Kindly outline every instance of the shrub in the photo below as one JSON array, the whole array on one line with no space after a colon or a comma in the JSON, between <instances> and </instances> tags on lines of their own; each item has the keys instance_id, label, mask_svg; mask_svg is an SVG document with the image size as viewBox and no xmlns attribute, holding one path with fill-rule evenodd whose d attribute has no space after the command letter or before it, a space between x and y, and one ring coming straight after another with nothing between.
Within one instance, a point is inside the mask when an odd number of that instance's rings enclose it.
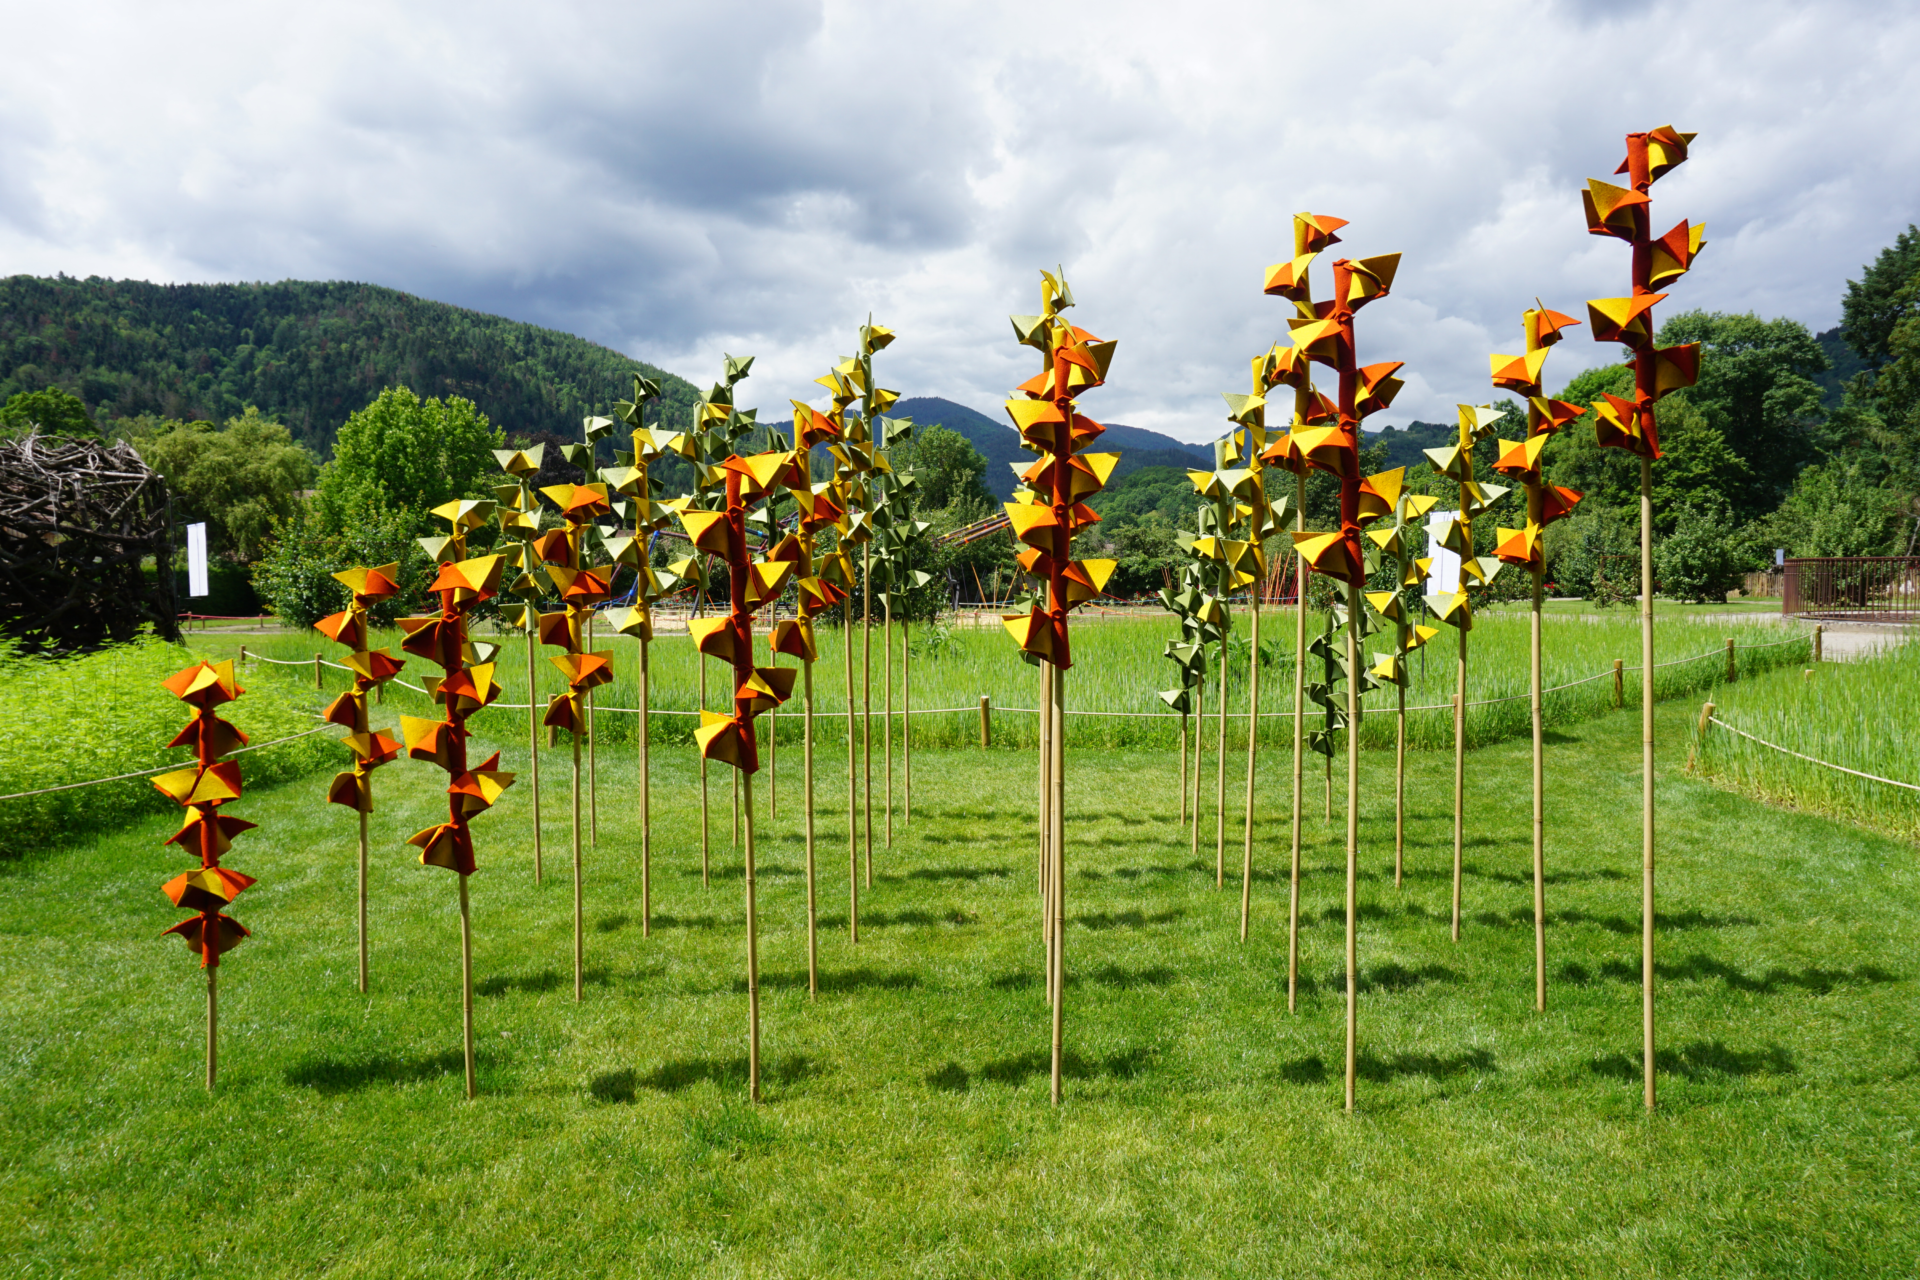
<instances>
[{"instance_id":1,"label":"shrub","mask_svg":"<svg viewBox=\"0 0 1920 1280\"><path fill-rule=\"evenodd\" d=\"M1734 527L1731 511L1723 501L1706 499L1682 505L1675 514L1675 529L1655 547L1654 564L1660 589L1669 597L1689 602L1724 603L1727 593L1741 585L1746 572L1758 566L1747 537Z\"/></svg>"},{"instance_id":2,"label":"shrub","mask_svg":"<svg viewBox=\"0 0 1920 1280\"><path fill-rule=\"evenodd\" d=\"M346 588L331 575L345 569L399 563L401 592L369 609L374 622L386 626L403 614L420 612L433 566L413 536L414 514L363 508L357 518L347 521L344 533L325 534L305 509L277 525L276 536L253 572L253 587L260 597L282 620L302 628L346 607L350 598Z\"/></svg>"}]
</instances>

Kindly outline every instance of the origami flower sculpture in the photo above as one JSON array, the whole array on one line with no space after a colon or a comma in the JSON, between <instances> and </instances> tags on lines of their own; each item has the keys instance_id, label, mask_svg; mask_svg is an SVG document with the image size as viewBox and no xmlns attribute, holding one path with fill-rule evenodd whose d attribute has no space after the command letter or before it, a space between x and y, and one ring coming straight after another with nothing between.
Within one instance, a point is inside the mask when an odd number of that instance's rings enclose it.
<instances>
[{"instance_id":1,"label":"origami flower sculpture","mask_svg":"<svg viewBox=\"0 0 1920 1280\"><path fill-rule=\"evenodd\" d=\"M220 811L243 792L239 764L218 759L247 743L246 735L217 715L215 709L245 692L235 682L232 662L214 664L203 661L180 671L163 682L168 691L194 709L193 717L168 745L193 747L195 764L155 777L154 786L184 807L182 826L166 843L177 845L199 864L164 884L163 891L176 907L195 913L163 932L180 936L208 974L206 1088L214 1087L217 1058L216 972L221 956L250 935L245 927L223 912L255 879L219 865L234 837L256 825Z\"/></svg>"},{"instance_id":2,"label":"origami flower sculpture","mask_svg":"<svg viewBox=\"0 0 1920 1280\"><path fill-rule=\"evenodd\" d=\"M1043 353L1043 371L1019 386L1022 397L1005 404L1026 448L1039 459L1020 474L1025 487L1005 506L1015 539L1026 546L1017 559L1023 570L1044 584L1044 592L1020 613L1002 617L1005 626L1025 654L1042 664L1048 690L1042 713L1042 742L1047 744L1047 805L1042 825L1048 834L1049 992L1052 998L1052 1100L1061 1098L1064 990L1064 737L1065 673L1073 666L1068 621L1071 610L1099 596L1115 567L1114 560L1074 560L1072 538L1099 521L1085 500L1101 491L1118 455L1081 452L1106 429L1078 412L1075 395L1104 384L1116 345L1066 322L1059 313L1074 303L1063 274L1043 272L1041 314L1011 317L1017 339Z\"/></svg>"},{"instance_id":3,"label":"origami flower sculpture","mask_svg":"<svg viewBox=\"0 0 1920 1280\"><path fill-rule=\"evenodd\" d=\"M1589 315L1596 341L1623 343L1631 352L1635 391L1631 400L1607 394L1594 407L1599 445L1627 450L1641 460L1641 564L1642 676L1650 691L1654 661L1651 552L1652 462L1662 456L1654 407L1663 396L1694 384L1698 373L1698 344L1656 347L1653 307L1667 295L1654 291L1681 278L1704 245L1703 228L1683 220L1659 238L1652 234L1650 185L1686 160L1694 135L1665 127L1626 136L1627 155L1615 172L1629 175L1628 188L1591 180L1583 196L1590 233L1622 239L1632 247L1632 295L1588 301ZM1643 735L1643 1102L1649 1110L1655 1106L1654 947L1654 738L1653 699L1648 692L1642 696Z\"/></svg>"},{"instance_id":4,"label":"origami flower sculpture","mask_svg":"<svg viewBox=\"0 0 1920 1280\"><path fill-rule=\"evenodd\" d=\"M1314 466L1300 450L1300 436L1338 421L1338 406L1312 388L1312 358L1301 347L1275 348L1267 379L1274 388L1284 384L1293 390L1293 412L1287 433L1267 446L1261 456L1264 463L1292 472L1295 477L1294 534L1305 534L1306 477ZM1293 700L1291 866L1289 898L1289 955L1288 1010L1296 1008L1299 960L1299 911L1303 848L1302 793L1305 733L1307 561L1297 558ZM1318 322L1320 315L1312 296L1309 269L1314 258L1340 238L1335 234L1345 220L1302 212L1293 218L1294 257L1267 270L1262 291L1294 303L1296 321L1305 326Z\"/></svg>"},{"instance_id":5,"label":"origami flower sculpture","mask_svg":"<svg viewBox=\"0 0 1920 1280\"><path fill-rule=\"evenodd\" d=\"M505 561L501 554L466 558L466 532L492 513L473 511L463 500L435 510L454 527L450 538L422 541L437 544L438 573L429 590L440 599L439 613L401 619L404 651L440 665L445 675L423 681L431 697L445 709L441 720L402 716L401 727L410 758L431 761L450 774L448 819L415 833L408 842L420 850L420 864L448 869L457 874L462 935L463 1021L467 1097L476 1095L472 1016L471 916L467 879L477 867L469 819L490 807L514 780L514 774L500 770L498 752L476 766L468 757L468 716L500 697L493 658L499 646L472 642L467 634L467 613L498 593Z\"/></svg>"},{"instance_id":6,"label":"origami flower sculpture","mask_svg":"<svg viewBox=\"0 0 1920 1280\"><path fill-rule=\"evenodd\" d=\"M493 455L511 482L493 487L497 499L496 514L502 536L499 544L508 576L506 590L522 602L501 607L505 622L521 632L526 642L527 712L535 876L537 884L544 879L539 754L539 708L535 658L539 629L539 602L546 592L545 583L533 573L539 560L534 545L541 535L541 511L533 482L543 464L545 444L524 448L495 450Z\"/></svg>"},{"instance_id":7,"label":"origami flower sculpture","mask_svg":"<svg viewBox=\"0 0 1920 1280\"><path fill-rule=\"evenodd\" d=\"M1501 440L1494 471L1525 486L1526 522L1520 529L1499 528L1496 555L1501 561L1539 573L1544 570L1543 537L1546 526L1569 515L1583 495L1569 489L1544 484L1539 461L1547 440L1561 428L1587 412L1584 407L1548 398L1544 393L1542 375L1548 347L1561 339L1566 329L1580 322L1541 307L1524 312L1526 351L1520 356L1493 355L1490 359L1492 381L1497 388L1519 393L1528 403L1528 431L1524 441Z\"/></svg>"},{"instance_id":8,"label":"origami flower sculpture","mask_svg":"<svg viewBox=\"0 0 1920 1280\"><path fill-rule=\"evenodd\" d=\"M1344 671L1348 678L1347 702L1348 794L1347 817L1347 1024L1345 1104L1353 1107L1357 1065L1357 918L1355 914L1358 830L1358 738L1360 703L1359 643L1370 624L1360 595L1370 567L1361 536L1363 525L1393 512L1398 495L1400 475L1360 476L1358 435L1362 419L1389 406L1400 388L1399 361L1359 366L1354 328L1357 310L1388 294L1401 258L1393 254L1357 260L1339 259L1333 265L1333 297L1326 302L1299 305L1304 313L1290 324L1294 348L1307 359L1333 367L1338 377L1337 419L1329 426L1302 428L1296 424L1278 460L1297 458L1338 478L1340 485L1340 529L1325 533L1294 532L1297 551L1315 570L1346 583ZM1285 292L1305 270L1290 268L1284 281L1270 272L1269 291ZM1333 228L1313 227L1324 237Z\"/></svg>"},{"instance_id":9,"label":"origami flower sculpture","mask_svg":"<svg viewBox=\"0 0 1920 1280\"><path fill-rule=\"evenodd\" d=\"M399 757L401 743L370 726L367 694L395 676L405 665L382 649L368 650L368 605L398 594L398 563L372 568L353 568L332 575L351 591L350 608L317 621L316 629L349 649L346 664L354 675L353 686L333 701L325 711L326 720L349 730L344 742L356 760L352 771L335 775L326 799L356 810L359 816L358 908L359 990L366 991L368 973L366 884L369 847L367 816L374 809L370 781L372 770Z\"/></svg>"},{"instance_id":10,"label":"origami flower sculpture","mask_svg":"<svg viewBox=\"0 0 1920 1280\"><path fill-rule=\"evenodd\" d=\"M754 665L752 613L777 600L795 571L795 560L752 560L747 541L748 508L779 488L806 484L805 462L793 451L777 451L744 457L729 457L722 465L726 506L718 512L685 509L678 515L696 550L721 557L728 565L730 612L721 618L690 620L689 628L699 653L728 663L733 673L733 711L724 715L703 710L695 736L703 759L732 765L740 776L745 821L744 870L747 915L750 1095L757 1102L760 1097L759 1004L757 956L757 924L752 777L760 768L754 720L790 697L797 670Z\"/></svg>"}]
</instances>

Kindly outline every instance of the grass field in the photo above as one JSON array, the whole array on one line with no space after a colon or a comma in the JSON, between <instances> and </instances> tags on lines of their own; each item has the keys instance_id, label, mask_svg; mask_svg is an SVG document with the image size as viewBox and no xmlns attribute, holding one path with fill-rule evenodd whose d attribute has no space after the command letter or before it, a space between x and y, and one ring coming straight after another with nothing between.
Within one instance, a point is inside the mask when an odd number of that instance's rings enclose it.
<instances>
[{"instance_id":1,"label":"grass field","mask_svg":"<svg viewBox=\"0 0 1920 1280\"><path fill-rule=\"evenodd\" d=\"M1159 615L1077 625L1069 690L1069 743L1082 746L1169 748L1178 743L1179 721L1156 696L1176 678L1161 649L1178 631L1172 616ZM919 628L912 631L914 706L952 710L950 714L915 716L915 743L962 747L978 740L978 699L991 698L995 741L1020 748L1033 744L1038 676L998 628ZM1633 614L1617 611L1600 617L1551 617L1545 630L1543 683L1548 687L1599 676L1545 698L1546 723L1556 727L1600 715L1613 708L1612 662L1626 660L1625 700L1637 706L1639 630ZM1662 700L1713 687L1725 677L1724 641L1733 637L1740 671L1747 675L1805 663L1810 642L1802 632L1728 616L1711 626L1677 622L1660 629L1656 662L1695 658L1657 671L1656 696ZM1506 698L1510 701L1468 707L1468 741L1475 746L1527 733L1528 620L1524 612L1501 611L1480 618L1470 636L1470 702ZM664 636L651 647L653 731L660 742L689 742L700 691L694 653L686 636ZM1290 711L1294 632L1291 615L1266 613L1261 640L1271 657L1262 674L1262 740L1276 746L1291 742L1291 720L1265 713ZM816 675L817 737L844 743L845 661L840 628L820 627ZM211 632L190 636L194 648L230 657L245 643L250 653L286 661L338 656L318 635L234 636ZM1457 634L1446 628L1411 663L1410 707L1451 705ZM637 707L637 643L618 636L595 642L615 652L616 679L595 694L604 707ZM1451 711L1420 711L1409 717L1409 742L1416 748L1452 748ZM499 658L510 702L525 702L525 641L509 635ZM1228 733L1244 745L1248 684L1244 657L1229 674L1228 707L1242 716ZM872 631L873 711L877 717L885 707L886 639L882 627ZM636 717L608 712L598 728L604 745L632 744ZM534 663L542 702L564 686L544 649ZM1390 746L1394 736L1392 717L1373 716L1363 729L1367 746ZM312 684L310 667L256 667L253 674ZM395 710L424 714L425 698L395 687L388 696ZM799 744L801 718L789 710L777 718L782 744ZM898 630L894 639L896 710L907 665ZM855 628L855 698L861 698L865 640ZM708 706L719 707L724 697L718 663L712 665ZM1392 689L1379 689L1367 698L1375 711L1393 706ZM525 711L493 710L488 723L524 722ZM345 688L346 673L328 667L324 676L331 690ZM1217 687L1210 678L1205 698L1209 714L1218 713ZM380 638L397 654L398 632ZM1242 635L1251 630L1244 612L1236 622ZM1133 713L1075 717L1072 712Z\"/></svg>"},{"instance_id":2,"label":"grass field","mask_svg":"<svg viewBox=\"0 0 1920 1280\"><path fill-rule=\"evenodd\" d=\"M1778 672L1716 691L1716 718L1788 750L1875 776L1920 785L1920 646L1907 643L1868 660ZM1920 840L1920 792L1873 782L1806 762L1713 726L1699 747L1698 767L1704 775L1771 802L1869 823L1908 840Z\"/></svg>"},{"instance_id":3,"label":"grass field","mask_svg":"<svg viewBox=\"0 0 1920 1280\"><path fill-rule=\"evenodd\" d=\"M1166 751L1069 753L1068 1101L1048 1107L1027 755L931 750L916 757L916 818L876 860L859 946L848 945L844 821L821 806L822 995L806 999L798 798L783 760L779 818L765 822L761 860L767 1104L745 1105L742 886L722 828L712 888L701 888L687 754L660 753L653 935L640 936L637 836L611 799L586 870L589 987L571 1000L569 878L557 863L534 885L524 793L478 819L481 871L474 879L481 1098L462 1100L454 880L416 864L401 839L444 810L438 771L403 763L378 774L371 994L354 991L351 813L320 804L320 779L248 794L237 811L261 824L226 861L261 879L234 911L256 934L222 966L223 1079L211 1100L199 1088L202 981L181 946L155 936L177 917L157 888L178 867L161 817L0 866L0 1270L9 1275L648 1276L1910 1276L1920 1247L1920 1021L1912 999L1920 899L1911 846L1812 815L1778 812L1681 774L1694 706L1661 707L1661 1111L1647 1118L1638 1101L1638 715L1603 714L1550 736L1550 1012L1532 1013L1525 742L1499 743L1471 755L1466 931L1448 941L1449 757L1414 755L1409 881L1392 887L1390 756L1365 754L1361 952L1363 1073L1358 1114L1341 1115L1341 826L1310 819L1302 1007L1285 1011L1284 788L1277 754L1265 766L1253 941L1236 942L1237 895L1184 853ZM609 798L632 782L625 752L603 762ZM820 791L837 797L844 777L825 752Z\"/></svg>"}]
</instances>

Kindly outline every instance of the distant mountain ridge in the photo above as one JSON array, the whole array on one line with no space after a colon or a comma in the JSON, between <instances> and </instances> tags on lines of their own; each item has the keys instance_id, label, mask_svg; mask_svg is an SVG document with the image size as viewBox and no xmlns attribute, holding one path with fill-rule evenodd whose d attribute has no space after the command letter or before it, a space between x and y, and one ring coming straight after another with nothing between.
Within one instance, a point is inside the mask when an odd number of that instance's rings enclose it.
<instances>
[{"instance_id":1,"label":"distant mountain ridge","mask_svg":"<svg viewBox=\"0 0 1920 1280\"><path fill-rule=\"evenodd\" d=\"M99 423L145 414L184 419L226 419L250 404L287 425L297 439L327 457L339 425L390 385L406 385L422 396L464 396L511 436L548 432L577 440L582 418L629 394L636 369L661 381L668 422L687 422L697 391L683 379L583 338L365 283L288 281L269 284L182 284L17 275L0 279L0 399L19 391L58 387L83 399Z\"/></svg>"},{"instance_id":2,"label":"distant mountain ridge","mask_svg":"<svg viewBox=\"0 0 1920 1280\"><path fill-rule=\"evenodd\" d=\"M913 418L917 430L935 424L967 437L988 461L984 482L994 496L1003 501L1011 497L1015 481L1014 464L1024 470L1036 457L1020 447L1018 434L1009 422L1002 422L963 405L938 397L909 397L895 403L890 416ZM1122 458L1108 484L1112 485L1144 467L1213 467L1212 448L1187 443L1154 431L1103 421L1107 432L1094 444L1097 451L1118 451Z\"/></svg>"}]
</instances>

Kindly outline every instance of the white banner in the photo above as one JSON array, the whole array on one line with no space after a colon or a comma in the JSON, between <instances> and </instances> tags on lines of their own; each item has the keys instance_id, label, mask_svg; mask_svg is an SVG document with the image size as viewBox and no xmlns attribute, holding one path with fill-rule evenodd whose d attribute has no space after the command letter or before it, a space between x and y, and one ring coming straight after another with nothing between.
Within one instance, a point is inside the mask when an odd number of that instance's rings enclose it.
<instances>
[{"instance_id":1,"label":"white banner","mask_svg":"<svg viewBox=\"0 0 1920 1280\"><path fill-rule=\"evenodd\" d=\"M209 595L206 526L204 522L190 524L186 527L187 541L187 561L189 581L188 592L189 597L205 597Z\"/></svg>"}]
</instances>

